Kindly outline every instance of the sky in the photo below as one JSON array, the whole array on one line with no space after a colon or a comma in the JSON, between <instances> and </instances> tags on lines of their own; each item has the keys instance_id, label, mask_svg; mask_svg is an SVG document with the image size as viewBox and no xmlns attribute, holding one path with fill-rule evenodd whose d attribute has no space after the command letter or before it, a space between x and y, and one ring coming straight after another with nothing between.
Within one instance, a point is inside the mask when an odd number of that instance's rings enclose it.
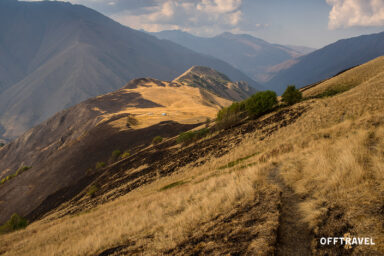
<instances>
[{"instance_id":1,"label":"sky","mask_svg":"<svg viewBox=\"0 0 384 256\"><path fill-rule=\"evenodd\" d=\"M298 45L319 48L343 38L347 38L364 34L369 34L384 31L384 0L68 0L72 3L84 5L94 9L129 27L154 32L172 29L179 29L195 35L209 37L225 32L240 33L246 33L273 43L278 43L288 45Z\"/></svg>"}]
</instances>

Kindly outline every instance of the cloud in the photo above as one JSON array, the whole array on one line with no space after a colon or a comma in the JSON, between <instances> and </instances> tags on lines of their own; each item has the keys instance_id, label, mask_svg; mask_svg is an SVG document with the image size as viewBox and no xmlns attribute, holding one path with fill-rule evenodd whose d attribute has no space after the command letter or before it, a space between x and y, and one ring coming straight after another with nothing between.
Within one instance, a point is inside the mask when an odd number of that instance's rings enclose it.
<instances>
[{"instance_id":1,"label":"cloud","mask_svg":"<svg viewBox=\"0 0 384 256\"><path fill-rule=\"evenodd\" d=\"M192 33L196 35L205 36L212 36L223 32L244 33L252 33L258 30L267 28L269 24L260 24L253 19L244 18L244 5L247 5L246 0L65 0L74 4L81 4L100 11L120 23L135 29L141 29L152 32L156 32L164 30L177 29ZM25 1L40 1L38 0L22 0Z\"/></svg>"},{"instance_id":2,"label":"cloud","mask_svg":"<svg viewBox=\"0 0 384 256\"><path fill-rule=\"evenodd\" d=\"M384 26L384 0L326 0L327 3L333 7L329 14L329 20L328 27L331 29L346 27L363 26L367 27L370 26Z\"/></svg>"},{"instance_id":3,"label":"cloud","mask_svg":"<svg viewBox=\"0 0 384 256\"><path fill-rule=\"evenodd\" d=\"M242 0L157 0L157 3L154 5L133 10L129 9L111 15L113 18L123 24L136 29L143 29L148 31L155 32L166 29L180 29L202 35L207 34L211 34L215 31L235 29L242 21Z\"/></svg>"}]
</instances>

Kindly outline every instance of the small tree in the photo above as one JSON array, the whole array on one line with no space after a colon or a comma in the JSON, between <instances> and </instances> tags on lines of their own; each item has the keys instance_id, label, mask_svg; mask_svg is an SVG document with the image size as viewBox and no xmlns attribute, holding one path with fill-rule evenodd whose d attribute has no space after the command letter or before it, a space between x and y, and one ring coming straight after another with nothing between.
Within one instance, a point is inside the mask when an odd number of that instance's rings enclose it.
<instances>
[{"instance_id":1,"label":"small tree","mask_svg":"<svg viewBox=\"0 0 384 256\"><path fill-rule=\"evenodd\" d=\"M269 91L265 91L259 92L253 95L248 99L246 100L245 105L247 112L248 110L248 115L253 118L256 118L261 116L273 110L276 105L278 102L276 93L268 90Z\"/></svg>"},{"instance_id":2,"label":"small tree","mask_svg":"<svg viewBox=\"0 0 384 256\"><path fill-rule=\"evenodd\" d=\"M282 101L287 104L290 105L292 105L296 103L301 101L302 97L302 92L301 92L297 89L296 89L295 85L289 85L285 91L282 96Z\"/></svg>"},{"instance_id":3,"label":"small tree","mask_svg":"<svg viewBox=\"0 0 384 256\"><path fill-rule=\"evenodd\" d=\"M219 128L225 129L230 128L236 125L241 119L245 117L243 113L246 113L246 109L244 101L240 102L235 102L231 105L220 110L217 115L217 123Z\"/></svg>"}]
</instances>

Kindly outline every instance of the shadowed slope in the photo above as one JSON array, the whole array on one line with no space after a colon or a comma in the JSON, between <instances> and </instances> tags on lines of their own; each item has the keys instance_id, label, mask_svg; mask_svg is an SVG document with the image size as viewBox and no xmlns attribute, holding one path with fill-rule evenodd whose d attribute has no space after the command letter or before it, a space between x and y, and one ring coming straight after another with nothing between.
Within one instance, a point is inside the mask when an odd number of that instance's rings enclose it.
<instances>
[{"instance_id":1,"label":"shadowed slope","mask_svg":"<svg viewBox=\"0 0 384 256\"><path fill-rule=\"evenodd\" d=\"M341 40L327 46L321 49L299 58L297 63L287 69L280 72L268 82L267 82L265 86L270 88L281 94L290 83L300 87L329 78L344 70L364 63L380 56L384 55L384 32L376 34L367 35Z\"/></svg>"}]
</instances>

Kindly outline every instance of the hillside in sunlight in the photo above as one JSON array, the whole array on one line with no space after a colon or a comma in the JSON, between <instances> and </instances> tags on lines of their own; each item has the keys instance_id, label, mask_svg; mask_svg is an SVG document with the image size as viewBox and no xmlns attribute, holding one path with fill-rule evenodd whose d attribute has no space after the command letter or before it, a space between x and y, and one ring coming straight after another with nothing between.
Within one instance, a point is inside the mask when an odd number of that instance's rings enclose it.
<instances>
[{"instance_id":1,"label":"hillside in sunlight","mask_svg":"<svg viewBox=\"0 0 384 256\"><path fill-rule=\"evenodd\" d=\"M7 255L263 255L384 255L384 249L384 66L384 57L380 57L321 83L303 88L303 100L291 106L280 103L270 112L256 118L244 117L225 129L220 128L215 120L199 122L200 118L213 117L221 107L231 104L211 91L174 82L168 83L152 79L135 80L119 91L86 102L95 113L97 127L70 139L71 134L63 138L64 143L54 147L69 147L78 158L78 162L65 159L65 168L60 173L44 166L55 162L41 162L0 186L0 208L13 213L8 208L19 200L18 196L39 185L24 183L35 175L34 182L41 182L53 173L64 183L75 177L80 181L71 187L65 187L45 199L32 213L25 216L31 223L24 229L0 235L0 253ZM345 237L371 237L376 244L372 246L354 245L350 248L343 246L320 246L320 237ZM87 168L83 166L69 179L65 173L89 158L94 163L102 160L104 164ZM132 111L138 122L126 129L119 118ZM123 109L117 94L137 97L125 102ZM114 149L130 149L129 153L112 158ZM0 154L21 146L14 144L0 149ZM108 136L111 128L122 131L118 137ZM31 134L26 134L19 139L27 146ZM158 134L164 139L151 143L152 138ZM65 118L59 117L56 125L65 124ZM139 136L143 141L135 147L133 143ZM31 146L44 152L50 143L43 147ZM158 123L162 117L176 120ZM171 92L176 94L172 99L168 97ZM134 104L140 104L141 108L134 109ZM76 143L83 147L75 148Z\"/></svg>"}]
</instances>

